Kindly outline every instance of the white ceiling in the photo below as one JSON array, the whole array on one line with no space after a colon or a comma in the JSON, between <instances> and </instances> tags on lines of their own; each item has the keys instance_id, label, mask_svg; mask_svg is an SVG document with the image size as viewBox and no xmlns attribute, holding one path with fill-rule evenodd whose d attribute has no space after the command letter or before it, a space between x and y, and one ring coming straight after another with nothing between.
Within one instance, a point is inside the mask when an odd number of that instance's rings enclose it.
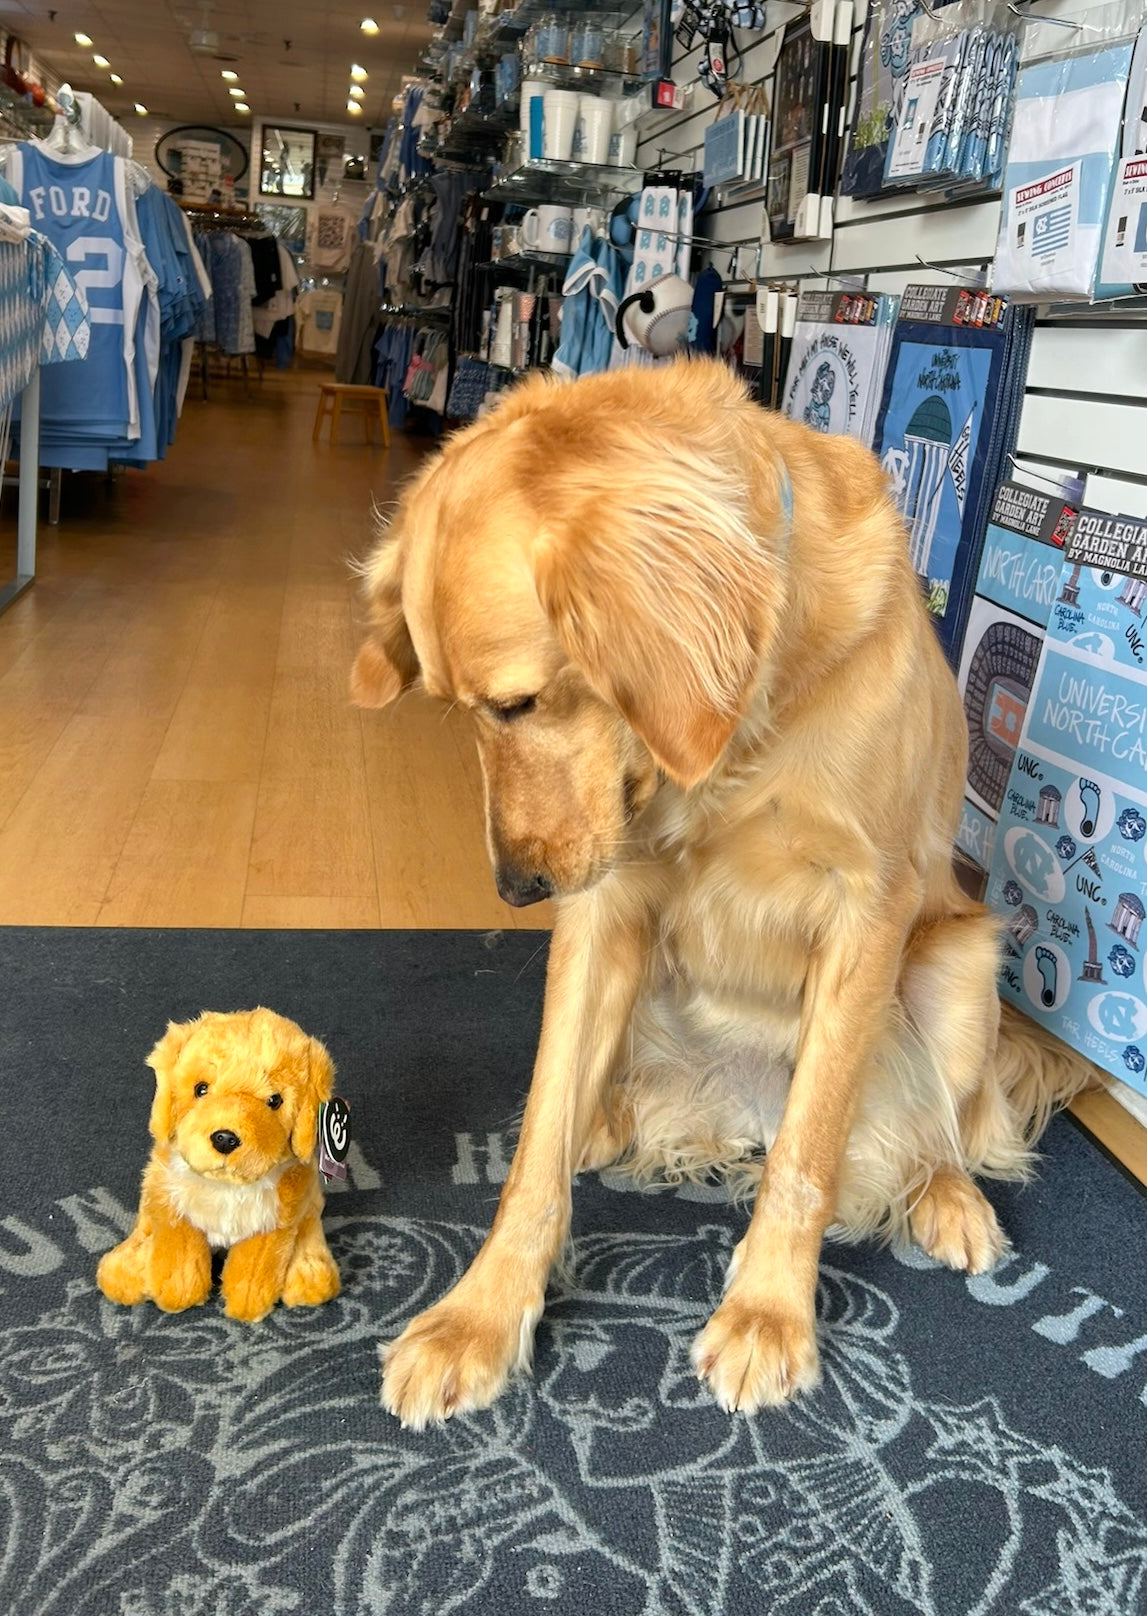
<instances>
[{"instance_id":1,"label":"white ceiling","mask_svg":"<svg viewBox=\"0 0 1147 1616\"><path fill-rule=\"evenodd\" d=\"M200 0L0 0L0 25L27 41L36 56L77 89L89 90L131 130L135 101L144 104L153 116L184 122L232 125L249 120L236 114L220 69L234 68L254 119L266 117L346 124L381 125L389 115L390 103L433 30L426 20L425 0L399 5L385 0L355 0L228 0L204 5ZM351 63L368 69L362 118L352 118L346 111ZM193 29L212 29L219 37L215 55L193 53L189 37ZM358 27L363 15L373 15L381 31L371 38ZM94 45L84 50L73 41L75 32L87 33ZM109 59L107 70L92 64L93 51ZM122 75L122 87L110 83L112 70Z\"/></svg>"}]
</instances>

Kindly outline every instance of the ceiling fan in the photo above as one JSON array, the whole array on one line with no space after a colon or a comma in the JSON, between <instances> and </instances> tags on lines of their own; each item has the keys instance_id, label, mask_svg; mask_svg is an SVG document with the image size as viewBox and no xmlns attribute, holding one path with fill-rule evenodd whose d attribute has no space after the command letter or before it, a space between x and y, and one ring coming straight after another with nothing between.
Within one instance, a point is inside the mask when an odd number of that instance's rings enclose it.
<instances>
[{"instance_id":1,"label":"ceiling fan","mask_svg":"<svg viewBox=\"0 0 1147 1616\"><path fill-rule=\"evenodd\" d=\"M263 34L222 31L212 25L212 6L204 2L200 7L198 16L183 14L175 17L180 26L187 31L188 48L194 55L225 63L233 62L239 59L240 47L265 46L270 43L269 36Z\"/></svg>"}]
</instances>

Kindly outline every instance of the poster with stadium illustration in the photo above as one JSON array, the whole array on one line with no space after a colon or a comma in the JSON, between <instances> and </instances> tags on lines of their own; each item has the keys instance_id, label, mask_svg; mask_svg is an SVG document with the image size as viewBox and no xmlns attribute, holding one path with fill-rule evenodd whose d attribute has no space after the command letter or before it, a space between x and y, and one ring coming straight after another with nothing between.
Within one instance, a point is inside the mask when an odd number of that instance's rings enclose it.
<instances>
[{"instance_id":1,"label":"poster with stadium illustration","mask_svg":"<svg viewBox=\"0 0 1147 1616\"><path fill-rule=\"evenodd\" d=\"M1007 480L997 490L981 556L958 675L969 732L969 760L965 801L956 845L982 883L990 866L997 819L1004 799L1047 624L1058 590L1063 551L1078 513L1062 497Z\"/></svg>"},{"instance_id":2,"label":"poster with stadium illustration","mask_svg":"<svg viewBox=\"0 0 1147 1616\"><path fill-rule=\"evenodd\" d=\"M907 523L913 567L925 586L929 609L941 617L947 606L985 404L992 354L990 348L945 342L940 332L932 341L901 341L893 354L890 392L884 411L879 449L882 463L892 482L897 504Z\"/></svg>"},{"instance_id":3,"label":"poster with stadium illustration","mask_svg":"<svg viewBox=\"0 0 1147 1616\"><path fill-rule=\"evenodd\" d=\"M1147 1093L1147 731L1147 522L1084 510L1070 539L998 823L987 898L1007 920L1001 993L1108 1072Z\"/></svg>"}]
</instances>

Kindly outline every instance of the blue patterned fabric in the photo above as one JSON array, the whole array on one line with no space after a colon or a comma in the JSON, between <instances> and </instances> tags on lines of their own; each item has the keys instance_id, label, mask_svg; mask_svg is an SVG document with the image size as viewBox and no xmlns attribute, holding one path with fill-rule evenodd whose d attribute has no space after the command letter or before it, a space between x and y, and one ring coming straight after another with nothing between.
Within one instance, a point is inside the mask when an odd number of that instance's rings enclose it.
<instances>
[{"instance_id":1,"label":"blue patterned fabric","mask_svg":"<svg viewBox=\"0 0 1147 1616\"><path fill-rule=\"evenodd\" d=\"M86 296L52 243L43 237L45 292L45 312L41 351L41 363L45 365L85 359L89 350L91 337L91 319Z\"/></svg>"},{"instance_id":2,"label":"blue patterned fabric","mask_svg":"<svg viewBox=\"0 0 1147 1616\"><path fill-rule=\"evenodd\" d=\"M25 388L37 365L44 326L41 252L31 238L26 242L0 241L0 408L6 408ZM42 283L39 293L35 290L37 278Z\"/></svg>"},{"instance_id":3,"label":"blue patterned fabric","mask_svg":"<svg viewBox=\"0 0 1147 1616\"><path fill-rule=\"evenodd\" d=\"M725 1415L696 1378L689 1347L715 1305L747 1215L713 1185L642 1192L616 1170L578 1178L571 1264L549 1291L530 1375L516 1378L494 1407L418 1434L379 1408L377 1347L460 1277L487 1231L513 1146L509 1125L529 1080L545 972L546 936L536 933L147 932L0 929L0 1069L20 1077L0 1087L0 1609L8 1616L1141 1616L1147 1606L1147 1498L1142 1457L1147 1341L1147 1200L1065 1119L1054 1124L1031 1187L986 1186L1014 1244L993 1273L971 1277L941 1268L917 1250L827 1246L817 1300L824 1383L789 1406L752 1417ZM346 1188L328 1195L324 1222L344 1283L340 1299L318 1310L278 1308L257 1327L229 1322L217 1296L181 1315L109 1304L93 1283L98 1254L124 1236L136 1209L153 1084L142 1060L171 1017L268 1002L326 1043L356 1125Z\"/></svg>"},{"instance_id":4,"label":"blue patterned fabric","mask_svg":"<svg viewBox=\"0 0 1147 1616\"><path fill-rule=\"evenodd\" d=\"M86 299L52 244L33 230L24 242L0 241L0 409L6 408L24 390L38 363L47 364L83 358L87 352L91 330Z\"/></svg>"}]
</instances>

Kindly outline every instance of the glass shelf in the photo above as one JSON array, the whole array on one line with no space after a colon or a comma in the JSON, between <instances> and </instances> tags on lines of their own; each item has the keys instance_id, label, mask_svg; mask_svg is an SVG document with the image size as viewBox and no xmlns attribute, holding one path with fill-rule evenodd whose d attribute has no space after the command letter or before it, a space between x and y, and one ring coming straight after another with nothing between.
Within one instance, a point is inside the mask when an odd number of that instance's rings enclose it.
<instances>
[{"instance_id":1,"label":"glass shelf","mask_svg":"<svg viewBox=\"0 0 1147 1616\"><path fill-rule=\"evenodd\" d=\"M552 160L530 160L513 172L500 176L483 194L483 199L504 203L579 202L604 193L619 195L630 194L639 188L643 173L641 169L611 165L593 165Z\"/></svg>"},{"instance_id":2,"label":"glass shelf","mask_svg":"<svg viewBox=\"0 0 1147 1616\"><path fill-rule=\"evenodd\" d=\"M586 67L554 63L537 63L525 68L523 82L538 81L560 88L575 90L600 90L616 92L617 98L623 99L642 94L648 95L648 82L635 72L622 72L604 68Z\"/></svg>"},{"instance_id":3,"label":"glass shelf","mask_svg":"<svg viewBox=\"0 0 1147 1616\"><path fill-rule=\"evenodd\" d=\"M571 260L571 254L548 254L528 251L523 253L517 253L477 264L476 269L489 272L531 273L538 271L545 273L554 272L564 276Z\"/></svg>"}]
</instances>

